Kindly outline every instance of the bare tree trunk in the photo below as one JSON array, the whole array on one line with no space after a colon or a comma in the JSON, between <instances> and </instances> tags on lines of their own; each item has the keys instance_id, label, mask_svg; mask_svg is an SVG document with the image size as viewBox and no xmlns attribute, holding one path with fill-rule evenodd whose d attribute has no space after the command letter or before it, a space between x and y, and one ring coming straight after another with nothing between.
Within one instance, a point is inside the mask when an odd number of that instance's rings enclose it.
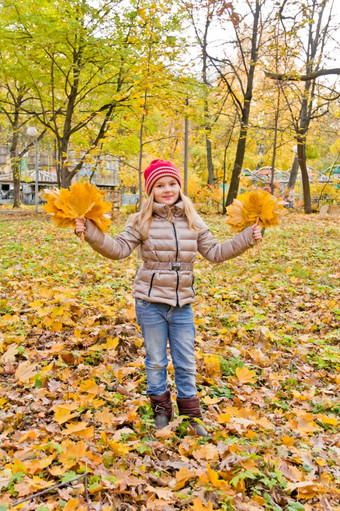
<instances>
[{"instance_id":1,"label":"bare tree trunk","mask_svg":"<svg viewBox=\"0 0 340 511\"><path fill-rule=\"evenodd\" d=\"M303 192L304 202L304 212L309 215L312 211L311 204L311 196L310 189L309 180L306 161L306 144L304 135L297 138L298 144L298 152L299 164L301 171Z\"/></svg>"},{"instance_id":2,"label":"bare tree trunk","mask_svg":"<svg viewBox=\"0 0 340 511\"><path fill-rule=\"evenodd\" d=\"M248 130L250 111L250 107L252 99L255 69L258 58L258 49L259 45L258 36L258 32L261 6L259 0L256 0L255 9L253 13L252 41L251 42L251 55L248 69L247 86L244 96L242 113L240 134L239 137L232 176L227 198L226 205L230 205L237 196L239 185L240 174L242 169L246 145Z\"/></svg>"},{"instance_id":3,"label":"bare tree trunk","mask_svg":"<svg viewBox=\"0 0 340 511\"><path fill-rule=\"evenodd\" d=\"M276 159L277 145L278 125L280 114L280 89L278 86L278 93L276 109L274 123L274 132L273 149L271 167L271 179L270 183L271 193L274 194L274 179L275 165Z\"/></svg>"},{"instance_id":4,"label":"bare tree trunk","mask_svg":"<svg viewBox=\"0 0 340 511\"><path fill-rule=\"evenodd\" d=\"M207 136L206 134L206 151L207 157L208 177L208 184L212 186L215 186L216 181L216 177L215 177L213 164L212 157L212 148L211 141L208 134Z\"/></svg>"},{"instance_id":5,"label":"bare tree trunk","mask_svg":"<svg viewBox=\"0 0 340 511\"><path fill-rule=\"evenodd\" d=\"M12 129L12 134L10 150L10 154L11 168L13 177L14 189L14 199L13 208L20 208L20 168L18 154L18 144L19 122L19 109L21 102L21 96L19 96L17 102L14 106L14 112L13 117L11 121Z\"/></svg>"},{"instance_id":6,"label":"bare tree trunk","mask_svg":"<svg viewBox=\"0 0 340 511\"><path fill-rule=\"evenodd\" d=\"M294 159L290 174L288 185L288 188L293 188L295 185L298 173L299 167L299 158L297 153L296 152Z\"/></svg>"},{"instance_id":7,"label":"bare tree trunk","mask_svg":"<svg viewBox=\"0 0 340 511\"><path fill-rule=\"evenodd\" d=\"M250 102L245 102L245 104L241 124L241 128L239 138L238 140L236 153L232 175L226 203L227 206L230 205L237 196L239 187L239 181L243 163L246 146L246 140L248 131L248 127L250 108Z\"/></svg>"}]
</instances>

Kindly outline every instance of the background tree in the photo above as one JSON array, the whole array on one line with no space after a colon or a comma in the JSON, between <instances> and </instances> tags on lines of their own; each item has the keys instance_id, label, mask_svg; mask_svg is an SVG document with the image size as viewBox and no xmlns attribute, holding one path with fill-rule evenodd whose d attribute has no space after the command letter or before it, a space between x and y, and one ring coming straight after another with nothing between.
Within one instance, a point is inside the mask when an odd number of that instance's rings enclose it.
<instances>
[{"instance_id":1,"label":"background tree","mask_svg":"<svg viewBox=\"0 0 340 511\"><path fill-rule=\"evenodd\" d=\"M318 78L330 74L334 74L337 70L323 70L324 63L327 58L327 45L335 29L332 25L332 4L325 0L309 0L301 4L293 5L286 1L282 3L279 14L282 29L289 38L289 48L295 48L294 60L290 59L290 66L294 63L295 69L292 73L291 68L280 73L276 72L266 73L272 78L289 82L282 89L285 95L287 107L290 111L294 126L296 136L298 161L301 170L305 213L311 213L311 197L306 158L306 141L311 121L315 120L327 113L330 102L339 96L334 87L326 83L318 82ZM287 89L293 89L299 98L299 104L297 108L291 102L287 95ZM287 19L291 25L287 31ZM289 184L294 183L294 174Z\"/></svg>"},{"instance_id":2,"label":"background tree","mask_svg":"<svg viewBox=\"0 0 340 511\"><path fill-rule=\"evenodd\" d=\"M234 32L234 44L228 41L229 45L225 52L225 58L218 58L210 55L210 59L231 95L238 112L240 127L235 158L226 204L230 205L238 193L240 174L242 169L245 152L250 116L250 110L253 94L255 71L258 62L262 36L265 25L262 17L265 0L257 0L253 2L246 0L242 7L248 11L244 14L235 11L234 4L217 1L220 8L218 12L220 17L226 17L232 25ZM237 59L233 58L236 52ZM235 79L234 85L231 78Z\"/></svg>"}]
</instances>

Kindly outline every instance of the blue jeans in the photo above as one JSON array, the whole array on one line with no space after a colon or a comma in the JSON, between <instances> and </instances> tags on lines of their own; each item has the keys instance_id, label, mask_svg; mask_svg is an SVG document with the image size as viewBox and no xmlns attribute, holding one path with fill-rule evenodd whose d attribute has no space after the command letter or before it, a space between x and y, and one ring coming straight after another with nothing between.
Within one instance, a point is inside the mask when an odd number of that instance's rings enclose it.
<instances>
[{"instance_id":1,"label":"blue jeans","mask_svg":"<svg viewBox=\"0 0 340 511\"><path fill-rule=\"evenodd\" d=\"M167 349L167 340L169 339L171 357L173 362L178 398L191 398L197 394L196 383L196 372L194 348L195 330L193 313L191 304L180 307L173 307L167 304L155 303L136 299L136 312L138 323L141 328L146 352L145 364L148 388L147 395L163 395L167 390L167 368L168 364Z\"/></svg>"}]
</instances>

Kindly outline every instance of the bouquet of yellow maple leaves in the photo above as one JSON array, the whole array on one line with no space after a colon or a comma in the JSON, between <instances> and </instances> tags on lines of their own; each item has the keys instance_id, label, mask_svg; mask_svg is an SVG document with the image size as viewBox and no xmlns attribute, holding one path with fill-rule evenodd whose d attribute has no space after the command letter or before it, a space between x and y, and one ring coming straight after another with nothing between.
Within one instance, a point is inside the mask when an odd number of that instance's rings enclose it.
<instances>
[{"instance_id":1,"label":"bouquet of yellow maple leaves","mask_svg":"<svg viewBox=\"0 0 340 511\"><path fill-rule=\"evenodd\" d=\"M225 223L229 224L233 232L241 232L243 229L256 223L263 228L279 225L279 217L284 213L284 208L281 199L278 199L266 191L260 189L256 189L249 192L239 195L227 209L228 218Z\"/></svg>"},{"instance_id":2,"label":"bouquet of yellow maple leaves","mask_svg":"<svg viewBox=\"0 0 340 511\"><path fill-rule=\"evenodd\" d=\"M102 231L106 231L111 223L109 216L105 214L111 210L111 203L108 201L104 201L105 192L98 190L96 186L87 182L76 182L71 185L70 189L60 188L62 189L45 190L45 198L47 203L44 207L47 213L52 214L52 221L59 227L66 227L70 226L75 227L75 218L90 218Z\"/></svg>"}]
</instances>

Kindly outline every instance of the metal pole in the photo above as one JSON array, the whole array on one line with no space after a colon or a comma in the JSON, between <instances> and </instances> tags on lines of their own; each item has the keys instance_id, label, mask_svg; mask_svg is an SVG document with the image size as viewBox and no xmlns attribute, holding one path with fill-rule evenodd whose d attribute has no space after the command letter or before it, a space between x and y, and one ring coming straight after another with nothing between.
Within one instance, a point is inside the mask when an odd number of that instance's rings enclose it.
<instances>
[{"instance_id":1,"label":"metal pole","mask_svg":"<svg viewBox=\"0 0 340 511\"><path fill-rule=\"evenodd\" d=\"M35 153L35 212L38 213L38 177L39 179L38 170L38 159L37 142L37 138L34 139Z\"/></svg>"}]
</instances>

